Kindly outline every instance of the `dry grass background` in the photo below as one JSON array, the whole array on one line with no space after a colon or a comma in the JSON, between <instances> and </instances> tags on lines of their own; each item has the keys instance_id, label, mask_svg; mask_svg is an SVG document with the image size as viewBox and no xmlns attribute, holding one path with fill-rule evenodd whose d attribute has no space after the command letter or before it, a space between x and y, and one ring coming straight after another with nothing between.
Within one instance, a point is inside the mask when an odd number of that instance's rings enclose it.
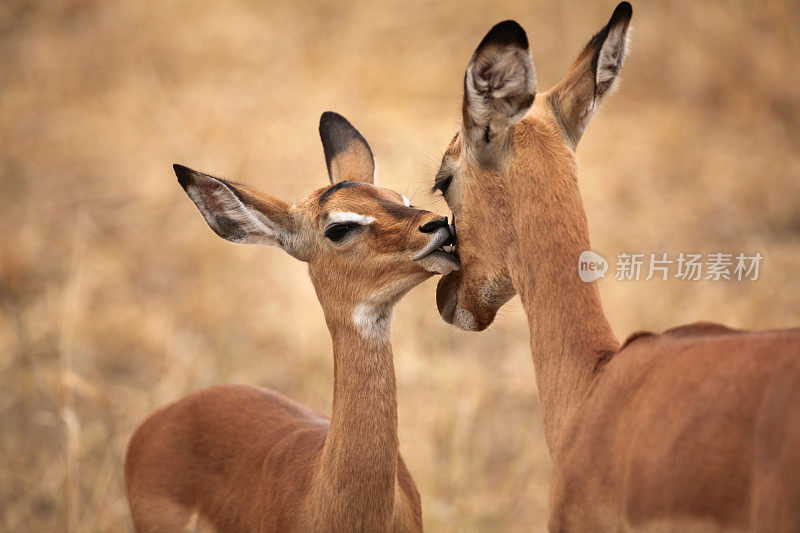
<instances>
[{"instance_id":1,"label":"dry grass background","mask_svg":"<svg viewBox=\"0 0 800 533\"><path fill-rule=\"evenodd\" d=\"M458 124L462 67L488 28L500 19L516 18L528 29L542 89L556 81L588 38L608 19L613 1L405 2L141 2L132 0L40 2L6 0L0 4L0 362L0 529L8 531L119 531L130 527L121 474L125 445L135 426L153 409L199 387L224 381L270 386L325 413L330 411L333 366L322 314L303 266L279 250L231 245L214 236L177 185L170 164L178 162L255 185L286 200L298 199L327 181L316 127L320 112L331 108L350 118L374 146L381 181L405 193L416 204L444 212L444 203L427 195L442 150ZM577 155L595 249L612 258L619 252L760 251L765 257L758 282L600 282L606 309L618 336L705 318L753 328L799 325L800 261L800 8L798 2L688 1L635 3L633 45L620 88L587 131ZM399 388L401 448L422 493L426 526L433 531L543 530L550 466L543 439L525 321L516 298L488 333L468 334L444 325L434 309L432 280L408 296L397 308L394 337Z\"/></svg>"}]
</instances>

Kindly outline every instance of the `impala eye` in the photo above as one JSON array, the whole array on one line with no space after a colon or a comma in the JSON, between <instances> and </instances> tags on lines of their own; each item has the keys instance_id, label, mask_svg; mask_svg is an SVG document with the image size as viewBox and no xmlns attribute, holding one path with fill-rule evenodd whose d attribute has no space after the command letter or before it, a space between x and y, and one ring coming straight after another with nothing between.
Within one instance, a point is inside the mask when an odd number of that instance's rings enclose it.
<instances>
[{"instance_id":1,"label":"impala eye","mask_svg":"<svg viewBox=\"0 0 800 533\"><path fill-rule=\"evenodd\" d=\"M325 230L325 237L334 242L340 242L354 229L355 229L361 226L356 223L343 223L339 224L333 224Z\"/></svg>"},{"instance_id":2,"label":"impala eye","mask_svg":"<svg viewBox=\"0 0 800 533\"><path fill-rule=\"evenodd\" d=\"M433 192L439 191L444 197L452 182L453 176L452 174L448 174L443 176L437 176L432 191Z\"/></svg>"}]
</instances>

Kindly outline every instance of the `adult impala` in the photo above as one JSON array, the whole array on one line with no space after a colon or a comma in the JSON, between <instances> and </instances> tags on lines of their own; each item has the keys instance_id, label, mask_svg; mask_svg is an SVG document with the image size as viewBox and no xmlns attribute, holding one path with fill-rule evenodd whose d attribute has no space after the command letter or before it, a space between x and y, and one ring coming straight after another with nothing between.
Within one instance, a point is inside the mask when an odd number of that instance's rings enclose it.
<instances>
[{"instance_id":1,"label":"adult impala","mask_svg":"<svg viewBox=\"0 0 800 533\"><path fill-rule=\"evenodd\" d=\"M747 332L707 323L679 327L660 334L636 334L620 347L604 315L595 284L581 282L576 268L581 251L590 249L586 219L579 193L574 152L588 122L614 86L624 58L632 7L625 1L616 8L608 24L589 41L563 80L548 92L537 95L535 74L525 31L513 20L497 24L483 39L465 70L462 126L446 150L435 184L453 211L462 269L440 279L436 300L443 319L467 330L482 331L492 322L498 309L518 292L529 321L533 357L548 446L554 462L549 523L551 531L690 530L749 529L763 531L800 531L800 330Z\"/></svg>"},{"instance_id":2,"label":"adult impala","mask_svg":"<svg viewBox=\"0 0 800 533\"><path fill-rule=\"evenodd\" d=\"M178 180L216 234L234 242L276 245L307 264L333 341L334 393L331 421L274 391L246 386L217 386L190 395L152 414L132 436L126 459L127 492L134 523L139 531L174 531L197 528L224 531L421 531L420 497L398 451L396 391L390 336L393 305L409 290L435 273L447 273L459 267L457 258L441 248L453 240L447 219L412 207L399 193L373 185L374 164L371 151L363 137L340 115L325 112L320 121L320 132L332 185L316 191L297 205L290 205L258 191L175 165Z\"/></svg>"}]
</instances>

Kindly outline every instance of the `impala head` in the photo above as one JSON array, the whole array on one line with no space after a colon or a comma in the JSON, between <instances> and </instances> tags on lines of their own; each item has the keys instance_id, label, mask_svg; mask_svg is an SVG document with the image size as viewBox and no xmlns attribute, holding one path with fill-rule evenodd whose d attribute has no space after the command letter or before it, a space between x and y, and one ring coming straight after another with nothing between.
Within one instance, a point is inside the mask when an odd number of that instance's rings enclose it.
<instances>
[{"instance_id":1,"label":"impala head","mask_svg":"<svg viewBox=\"0 0 800 533\"><path fill-rule=\"evenodd\" d=\"M574 151L586 126L605 97L612 92L626 52L628 28L632 13L630 3L622 2L616 8L608 24L592 37L561 82L545 94L536 95L536 76L525 31L514 21L501 22L492 28L479 45L466 67L461 128L446 150L433 187L442 193L453 213L458 232L457 246L463 268L440 279L437 294L437 305L444 320L463 329L481 331L491 324L499 308L515 294L511 271L514 265L509 253L520 240L537 240L541 231L569 234L580 233L581 205L564 199L578 197ZM527 227L514 224L520 213L534 212ZM559 216L564 216L563 226L538 223ZM535 265L538 257L528 257L527 261ZM575 213L554 213L562 208Z\"/></svg>"},{"instance_id":2,"label":"impala head","mask_svg":"<svg viewBox=\"0 0 800 533\"><path fill-rule=\"evenodd\" d=\"M453 242L453 233L446 218L411 206L406 198L394 191L374 185L374 163L370 147L358 131L340 115L326 111L320 120L320 131L331 185L317 190L299 203L292 205L248 187L210 176L179 165L174 166L179 181L212 229L220 236L232 242L278 246L294 257L308 263L311 277L328 319L337 319L344 313L359 320L371 310L383 311L391 307L403 294L435 273L445 274L459 268L458 258L442 249Z\"/></svg>"}]
</instances>

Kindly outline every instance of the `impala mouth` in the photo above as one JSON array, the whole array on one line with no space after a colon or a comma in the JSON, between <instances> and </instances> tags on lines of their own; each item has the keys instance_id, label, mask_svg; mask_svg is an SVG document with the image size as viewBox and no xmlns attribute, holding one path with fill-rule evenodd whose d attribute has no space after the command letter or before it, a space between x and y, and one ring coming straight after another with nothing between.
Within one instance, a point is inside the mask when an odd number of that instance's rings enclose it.
<instances>
[{"instance_id":1,"label":"impala mouth","mask_svg":"<svg viewBox=\"0 0 800 533\"><path fill-rule=\"evenodd\" d=\"M419 252L412 259L417 262L427 271L445 275L460 269L461 265L457 252L453 231L450 226L439 228L434 232L430 242Z\"/></svg>"}]
</instances>

